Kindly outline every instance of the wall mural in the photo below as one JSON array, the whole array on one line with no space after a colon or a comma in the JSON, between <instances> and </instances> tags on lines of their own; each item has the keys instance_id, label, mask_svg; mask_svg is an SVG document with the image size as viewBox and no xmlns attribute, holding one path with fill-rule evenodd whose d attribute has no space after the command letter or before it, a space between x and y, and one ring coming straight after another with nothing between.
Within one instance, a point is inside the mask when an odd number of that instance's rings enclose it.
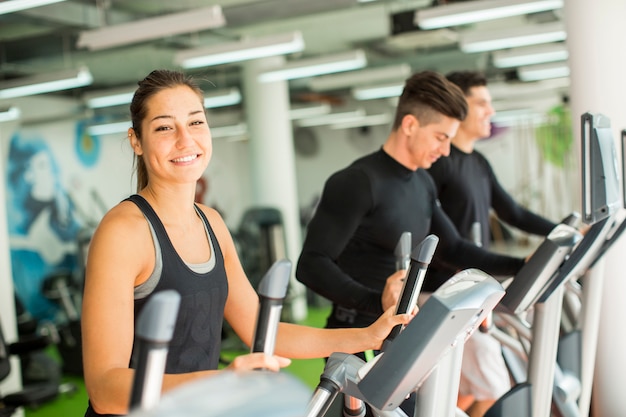
<instances>
[{"instance_id":1,"label":"wall mural","mask_svg":"<svg viewBox=\"0 0 626 417\"><path fill-rule=\"evenodd\" d=\"M7 213L9 229L11 258L15 291L29 312L38 319L53 319L59 310L58 304L46 298L41 291L44 280L54 274L64 273L73 274L77 269L77 236L82 227L75 205L62 181L61 168L46 140L39 136L25 137L18 131L11 138L9 147L7 167ZM77 138L82 138L81 129L77 129ZM87 164L93 163L92 158L87 158Z\"/></svg>"}]
</instances>

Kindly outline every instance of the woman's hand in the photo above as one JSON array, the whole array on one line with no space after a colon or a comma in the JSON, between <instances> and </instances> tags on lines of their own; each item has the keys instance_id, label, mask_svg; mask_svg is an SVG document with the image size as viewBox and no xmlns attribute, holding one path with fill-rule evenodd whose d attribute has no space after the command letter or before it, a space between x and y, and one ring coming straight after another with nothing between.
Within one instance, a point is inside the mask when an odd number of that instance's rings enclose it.
<instances>
[{"instance_id":1,"label":"woman's hand","mask_svg":"<svg viewBox=\"0 0 626 417\"><path fill-rule=\"evenodd\" d=\"M236 357L226 369L237 371L245 371L259 369L271 370L277 372L281 368L289 366L291 364L291 360L287 358L275 355L271 356L261 352L257 352L243 355Z\"/></svg>"},{"instance_id":2,"label":"woman's hand","mask_svg":"<svg viewBox=\"0 0 626 417\"><path fill-rule=\"evenodd\" d=\"M387 309L373 324L366 328L366 330L369 334L370 338L375 341L375 344L369 348L373 349L379 349L385 339L396 325L404 325L408 324L415 314L395 314L395 306L394 306Z\"/></svg>"}]
</instances>

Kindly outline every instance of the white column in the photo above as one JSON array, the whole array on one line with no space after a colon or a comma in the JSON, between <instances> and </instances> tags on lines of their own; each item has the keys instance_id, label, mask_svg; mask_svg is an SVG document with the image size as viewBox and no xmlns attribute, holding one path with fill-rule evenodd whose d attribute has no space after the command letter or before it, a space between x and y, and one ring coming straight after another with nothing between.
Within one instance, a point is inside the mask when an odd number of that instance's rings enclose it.
<instances>
[{"instance_id":1,"label":"white column","mask_svg":"<svg viewBox=\"0 0 626 417\"><path fill-rule=\"evenodd\" d=\"M568 35L567 43L570 54L571 82L571 104L576 142L580 148L580 115L585 112L602 113L609 117L611 121L617 148L620 149L620 131L626 127L626 49L624 45L626 38L626 26L623 21L626 11L626 0L566 0L564 8L566 26ZM623 415L626 408L626 396L620 383L626 374L626 334L623 330L626 305L624 298L626 283L624 276L626 269L626 239L622 238L613 247L605 257L605 278L598 341L593 400L593 415L607 417Z\"/></svg>"},{"instance_id":2,"label":"white column","mask_svg":"<svg viewBox=\"0 0 626 417\"><path fill-rule=\"evenodd\" d=\"M249 149L251 168L252 200L255 205L276 207L282 212L285 230L287 258L291 260L294 271L301 249L301 231L297 192L295 162L291 122L289 118L290 105L288 83L287 81L264 83L258 82L258 74L262 71L278 67L284 63L284 56L256 60L246 63L243 68L243 98L249 137ZM292 314L295 320L303 319L306 314L306 300L303 286L292 278L290 288Z\"/></svg>"},{"instance_id":3,"label":"white column","mask_svg":"<svg viewBox=\"0 0 626 417\"><path fill-rule=\"evenodd\" d=\"M6 165L7 150L10 137L10 133L15 127L13 123L0 123L0 320L5 338L8 343L13 342L17 340L17 327L15 315L14 294L10 256L9 237L6 207ZM12 368L8 378L0 384L0 392L6 394L18 391L21 387L21 376L19 363L17 358L11 358L11 362Z\"/></svg>"}]
</instances>

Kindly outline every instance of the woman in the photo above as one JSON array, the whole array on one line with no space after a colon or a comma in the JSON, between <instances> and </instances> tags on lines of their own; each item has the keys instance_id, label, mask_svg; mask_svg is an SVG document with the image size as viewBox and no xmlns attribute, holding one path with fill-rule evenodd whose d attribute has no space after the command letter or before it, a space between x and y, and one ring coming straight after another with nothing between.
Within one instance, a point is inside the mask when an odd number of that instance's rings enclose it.
<instances>
[{"instance_id":1,"label":"woman","mask_svg":"<svg viewBox=\"0 0 626 417\"><path fill-rule=\"evenodd\" d=\"M133 374L130 366L134 334L134 319L150 295L164 289L176 289L181 295L181 303L173 339L170 345L163 385L164 392L183 383L217 373L222 322L225 318L240 338L249 346L252 340L259 299L244 273L228 229L219 214L209 207L194 204L196 183L207 167L212 153L211 137L203 104L203 94L194 82L178 72L157 69L140 82L131 104L132 127L128 132L128 139L135 154L138 193L114 207L103 218L92 239L88 256L82 318L84 373L90 401L86 416L127 413ZM280 323L276 343L277 357L256 353L239 356L228 366L227 370L248 370L265 368L277 371L291 362L285 357L298 358L325 357L336 351L353 353L379 347L394 325L408 323L410 316L394 315L390 308L377 322L365 329L320 329L285 323Z\"/></svg>"}]
</instances>

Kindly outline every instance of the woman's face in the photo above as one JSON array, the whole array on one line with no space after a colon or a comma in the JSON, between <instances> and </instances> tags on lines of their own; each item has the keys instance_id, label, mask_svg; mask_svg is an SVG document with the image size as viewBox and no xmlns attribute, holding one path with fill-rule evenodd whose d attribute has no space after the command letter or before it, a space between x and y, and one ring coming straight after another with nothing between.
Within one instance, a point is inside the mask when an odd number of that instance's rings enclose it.
<instances>
[{"instance_id":1,"label":"woman's face","mask_svg":"<svg viewBox=\"0 0 626 417\"><path fill-rule=\"evenodd\" d=\"M25 179L31 186L30 193L32 198L39 201L53 201L55 194L55 178L50 157L45 151L40 151L32 156L29 161L27 169L25 173Z\"/></svg>"},{"instance_id":2,"label":"woman's face","mask_svg":"<svg viewBox=\"0 0 626 417\"><path fill-rule=\"evenodd\" d=\"M211 137L203 103L200 98L193 90L186 86L179 86L163 90L151 97L146 103L147 107L146 117L142 122L142 130L143 136L141 141L131 135L131 143L136 154L143 156L148 172L149 182L162 181L177 183L191 183L195 186L196 181L200 178L208 165L212 152Z\"/></svg>"}]
</instances>

